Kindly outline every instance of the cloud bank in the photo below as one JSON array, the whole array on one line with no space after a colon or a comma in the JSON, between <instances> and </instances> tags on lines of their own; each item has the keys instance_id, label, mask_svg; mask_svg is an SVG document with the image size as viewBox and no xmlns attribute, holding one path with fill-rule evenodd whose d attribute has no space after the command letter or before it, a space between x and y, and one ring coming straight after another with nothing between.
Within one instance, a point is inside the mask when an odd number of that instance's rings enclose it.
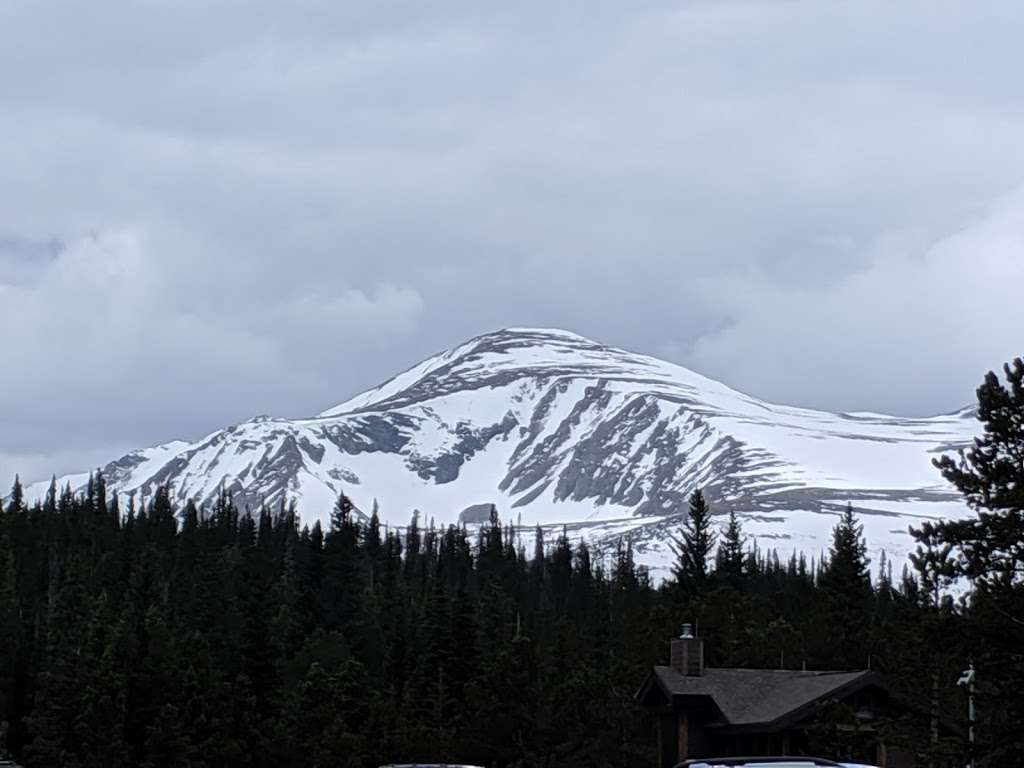
<instances>
[{"instance_id":1,"label":"cloud bank","mask_svg":"<svg viewBox=\"0 0 1024 768\"><path fill-rule=\"evenodd\" d=\"M664 356L764 398L837 410L875 410L914 414L948 411L967 403L985 370L1020 352L1024 155L1019 2L981 4L757 2L526 4L497 8L459 2L429 7L387 1L365 5L309 0L285 9L272 2L83 5L70 1L47 4L7 3L0 12L0 152L0 337L6 361L0 383L0 481L16 471L31 476L84 468L129 448L178 437L191 438L256 413L315 414L426 356L475 334L503 326L562 326L606 342Z\"/></svg>"}]
</instances>

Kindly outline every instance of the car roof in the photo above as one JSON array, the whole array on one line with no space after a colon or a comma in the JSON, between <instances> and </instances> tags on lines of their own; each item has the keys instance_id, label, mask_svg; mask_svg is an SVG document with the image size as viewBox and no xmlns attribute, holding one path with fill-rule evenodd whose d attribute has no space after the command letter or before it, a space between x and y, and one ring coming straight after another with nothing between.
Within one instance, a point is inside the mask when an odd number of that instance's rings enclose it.
<instances>
[{"instance_id":1,"label":"car roof","mask_svg":"<svg viewBox=\"0 0 1024 768\"><path fill-rule=\"evenodd\" d=\"M708 758L689 760L681 764L676 768L714 768L723 767L752 768L756 766L769 766L773 768L806 768L810 766L818 766L836 768L841 768L840 764L827 759L807 756L775 756L769 757L764 756L760 757L734 757Z\"/></svg>"}]
</instances>

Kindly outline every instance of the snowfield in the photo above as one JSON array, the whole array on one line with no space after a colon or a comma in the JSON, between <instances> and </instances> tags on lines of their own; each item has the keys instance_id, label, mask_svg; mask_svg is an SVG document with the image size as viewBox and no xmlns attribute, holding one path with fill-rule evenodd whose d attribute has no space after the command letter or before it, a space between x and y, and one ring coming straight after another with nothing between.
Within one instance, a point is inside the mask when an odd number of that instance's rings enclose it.
<instances>
[{"instance_id":1,"label":"snowfield","mask_svg":"<svg viewBox=\"0 0 1024 768\"><path fill-rule=\"evenodd\" d=\"M702 486L717 513L735 510L762 549L777 549L784 560L794 549L816 557L827 548L836 514L850 501L859 511L874 559L883 548L898 569L913 545L907 526L929 518L963 516L967 510L930 462L934 457L969 443L980 430L971 408L942 416L912 419L869 413L836 414L762 402L678 365L602 345L564 330L510 329L478 337L418 364L393 379L311 418L295 420L261 417L217 431L195 442L175 441L120 457L102 468L113 489L146 498L158 484L169 483L176 497L208 503L223 486L249 506L294 498L305 521L327 521L335 498L343 491L365 512L377 501L384 522L403 527L414 514L437 525L478 521L481 505L496 504L504 520L582 536L602 548L625 536L633 542L639 560L658 572L672 559L666 542L685 514L687 496ZM41 498L49 484L42 481L26 488L28 498ZM80 489L88 476L79 473L59 480Z\"/></svg>"}]
</instances>

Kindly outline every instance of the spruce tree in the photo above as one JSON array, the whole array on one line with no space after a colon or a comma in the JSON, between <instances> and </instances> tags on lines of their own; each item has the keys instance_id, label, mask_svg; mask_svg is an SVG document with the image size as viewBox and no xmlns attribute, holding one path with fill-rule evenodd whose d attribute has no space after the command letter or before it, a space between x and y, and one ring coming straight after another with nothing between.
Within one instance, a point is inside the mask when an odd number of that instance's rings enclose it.
<instances>
[{"instance_id":1,"label":"spruce tree","mask_svg":"<svg viewBox=\"0 0 1024 768\"><path fill-rule=\"evenodd\" d=\"M20 477L16 474L9 497L7 508L7 515L15 515L24 511L24 495L22 485L20 481Z\"/></svg>"},{"instance_id":2,"label":"spruce tree","mask_svg":"<svg viewBox=\"0 0 1024 768\"><path fill-rule=\"evenodd\" d=\"M543 530L539 524L535 527L533 554L529 564L529 583L531 606L534 610L540 609L542 602L542 596L545 591L545 579L547 567L545 552L545 539Z\"/></svg>"},{"instance_id":3,"label":"spruce tree","mask_svg":"<svg viewBox=\"0 0 1024 768\"><path fill-rule=\"evenodd\" d=\"M676 583L685 595L694 596L703 594L706 590L711 554L716 544L717 536L712 526L711 512L701 489L696 489L690 497L688 515L683 524L680 535L673 539L676 561L673 571Z\"/></svg>"},{"instance_id":4,"label":"spruce tree","mask_svg":"<svg viewBox=\"0 0 1024 768\"><path fill-rule=\"evenodd\" d=\"M735 586L744 574L745 561L744 546L744 539L741 526L737 518L734 510L730 510L728 522L722 534L722 540L717 555L716 570L730 583Z\"/></svg>"},{"instance_id":5,"label":"spruce tree","mask_svg":"<svg viewBox=\"0 0 1024 768\"><path fill-rule=\"evenodd\" d=\"M869 625L872 592L862 525L858 522L852 507L849 503L833 530L833 541L819 579L819 584L826 598L827 620L824 624L824 636L830 658L839 668L862 669L868 665L869 639L866 631Z\"/></svg>"},{"instance_id":6,"label":"spruce tree","mask_svg":"<svg viewBox=\"0 0 1024 768\"><path fill-rule=\"evenodd\" d=\"M564 616L571 590L573 565L573 554L567 532L564 528L562 532L556 541L555 546L551 554L548 568L550 576L548 588L551 595L552 608L557 616Z\"/></svg>"},{"instance_id":7,"label":"spruce tree","mask_svg":"<svg viewBox=\"0 0 1024 768\"><path fill-rule=\"evenodd\" d=\"M863 526L857 519L851 503L847 506L833 530L832 543L829 553L829 558L822 574L822 586L837 599L851 605L858 604L864 600L870 591L869 560L866 555L867 547L863 534Z\"/></svg>"},{"instance_id":8,"label":"spruce tree","mask_svg":"<svg viewBox=\"0 0 1024 768\"><path fill-rule=\"evenodd\" d=\"M370 518L363 530L363 540L362 545L366 555L365 561L368 574L368 581L371 588L375 586L379 577L379 572L383 555L383 545L381 537L381 529L378 504L375 498Z\"/></svg>"},{"instance_id":9,"label":"spruce tree","mask_svg":"<svg viewBox=\"0 0 1024 768\"><path fill-rule=\"evenodd\" d=\"M354 642L359 633L360 606L363 595L363 582L362 575L365 571L362 561L363 550L359 547L360 535L360 526L354 515L354 506L347 496L340 493L331 517L331 529L324 541L323 579L318 607L325 627L330 630L345 632L347 641Z\"/></svg>"}]
</instances>

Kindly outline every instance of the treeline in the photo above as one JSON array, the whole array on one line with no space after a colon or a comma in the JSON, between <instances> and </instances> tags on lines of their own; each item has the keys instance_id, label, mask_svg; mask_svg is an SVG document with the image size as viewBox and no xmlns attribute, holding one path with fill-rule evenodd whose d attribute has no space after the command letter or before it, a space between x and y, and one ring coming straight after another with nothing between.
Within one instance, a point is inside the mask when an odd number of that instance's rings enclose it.
<instances>
[{"instance_id":1,"label":"treeline","mask_svg":"<svg viewBox=\"0 0 1024 768\"><path fill-rule=\"evenodd\" d=\"M954 683L970 659L978 667L980 756L992 765L1018 764L1022 748L1024 530L1021 497L1024 492L1024 367L1018 360L1007 388L993 375L978 392L985 437L962 461L946 460L940 468L980 512L965 523L923 526L915 569L893 576L885 562L869 564L861 530L852 508L839 518L828 555L817 560L755 548L735 517L713 516L699 492L691 499L689 520L676 538L677 562L671 578L656 584L636 562L628 539L606 557L563 535L548 540L503 526L495 513L479 530L422 528L415 520L399 532L355 512L347 498L339 498L327 530L301 523L293 506L240 511L225 494L208 508L175 504L166 488L158 488L143 508L111 496L98 472L81 495L52 487L45 500L28 506L17 483L0 518L0 748L28 766L367 766L417 760L463 762L491 766L654 766L654 728L631 698L652 664L667 661L667 641L685 620L698 623L709 665L884 670L895 693L925 714L924 720L897 724L887 738L945 766L963 757L965 745L929 720L965 726L966 700ZM850 730L823 723L816 748L841 758L850 750ZM957 578L972 580L970 597L951 598L948 586Z\"/></svg>"}]
</instances>

